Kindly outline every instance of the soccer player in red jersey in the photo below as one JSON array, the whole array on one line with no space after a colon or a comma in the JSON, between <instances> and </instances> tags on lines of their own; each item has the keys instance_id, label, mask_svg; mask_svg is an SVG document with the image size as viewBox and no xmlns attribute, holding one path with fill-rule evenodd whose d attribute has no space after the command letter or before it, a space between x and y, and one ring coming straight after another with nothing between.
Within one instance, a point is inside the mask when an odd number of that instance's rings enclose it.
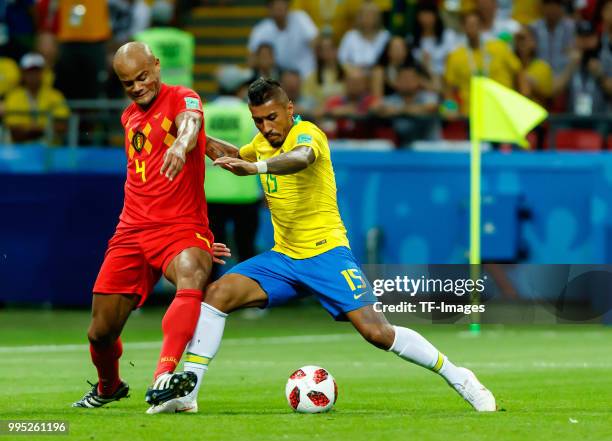
<instances>
[{"instance_id":1,"label":"soccer player in red jersey","mask_svg":"<svg viewBox=\"0 0 612 441\"><path fill-rule=\"evenodd\" d=\"M132 310L142 305L162 274L176 286L177 292L162 321L163 341L153 385L147 392L145 400L151 404L158 404L175 397L187 394L195 385L195 375L189 372L173 373L193 334L199 317L204 286L210 275L213 258L213 237L208 225L206 199L203 191L206 147L201 100L195 92L185 87L164 85L161 81L159 61L145 44L132 42L124 45L116 53L113 62L114 69L132 103L124 110L121 121L125 129L125 146L127 158L127 173L124 205L116 231L110 241L93 290L92 319L88 333L92 361L98 372L99 381L74 407L98 407L127 396L130 387L120 379L118 361L122 353L121 331ZM215 244L217 255L227 255L228 250L221 244Z\"/></svg>"}]
</instances>

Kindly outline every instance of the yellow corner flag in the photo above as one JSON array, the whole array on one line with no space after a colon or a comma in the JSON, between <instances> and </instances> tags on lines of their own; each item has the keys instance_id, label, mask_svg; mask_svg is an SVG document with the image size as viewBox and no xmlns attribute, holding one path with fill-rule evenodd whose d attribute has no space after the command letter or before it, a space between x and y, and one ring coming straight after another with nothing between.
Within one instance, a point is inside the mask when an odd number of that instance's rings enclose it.
<instances>
[{"instance_id":1,"label":"yellow corner flag","mask_svg":"<svg viewBox=\"0 0 612 441\"><path fill-rule=\"evenodd\" d=\"M488 78L475 76L471 79L470 102L470 130L472 140L479 141L483 140L516 143L523 147L528 146L525 136L537 125L546 118L548 114L544 108L520 94Z\"/></svg>"},{"instance_id":2,"label":"yellow corner flag","mask_svg":"<svg viewBox=\"0 0 612 441\"><path fill-rule=\"evenodd\" d=\"M470 241L469 260L471 277L475 280L480 277L481 251L481 157L480 140L514 143L526 148L528 143L525 137L531 130L547 117L547 111L537 104L514 91L488 78L473 75L471 79L470 102L470 134L471 140L470 183ZM475 333L480 333L480 315L476 312L471 318L470 330ZM474 305L480 303L480 296L474 290L471 294L471 300Z\"/></svg>"},{"instance_id":3,"label":"yellow corner flag","mask_svg":"<svg viewBox=\"0 0 612 441\"><path fill-rule=\"evenodd\" d=\"M516 92L488 78L473 75L471 79L470 102L470 135L471 139L470 186L470 246L469 261L471 265L481 265L481 221L480 217L481 197L481 157L480 140L517 143L523 147L529 146L524 136L548 116L545 109Z\"/></svg>"}]
</instances>

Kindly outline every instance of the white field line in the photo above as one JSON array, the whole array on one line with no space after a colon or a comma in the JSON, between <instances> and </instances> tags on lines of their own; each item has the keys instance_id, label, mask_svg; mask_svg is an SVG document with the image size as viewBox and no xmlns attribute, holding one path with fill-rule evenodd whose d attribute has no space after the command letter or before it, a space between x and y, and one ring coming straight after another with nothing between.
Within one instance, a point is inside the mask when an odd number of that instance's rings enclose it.
<instances>
[{"instance_id":1,"label":"white field line","mask_svg":"<svg viewBox=\"0 0 612 441\"><path fill-rule=\"evenodd\" d=\"M512 362L472 362L466 361L463 366L474 369L501 370L550 369L575 369L612 368L612 362L591 362L571 361L555 362L519 360ZM236 346L260 344L265 345L288 344L329 343L345 341L359 338L356 333L343 333L341 334L322 334L294 336L264 337L230 338L224 340L221 346ZM65 345L39 345L17 346L0 346L0 354L17 354L83 352L88 351L88 344L67 344ZM365 362L347 360L347 363L340 363L344 366L378 368L397 367L398 360L383 361L373 360ZM123 344L126 349L139 350L158 349L161 345L160 340L150 342L135 342ZM263 360L237 360L232 360L232 364L264 366L268 364L273 367L276 363ZM339 362L330 362L329 365L335 365ZM14 360L22 362L21 358Z\"/></svg>"},{"instance_id":2,"label":"white field line","mask_svg":"<svg viewBox=\"0 0 612 441\"><path fill-rule=\"evenodd\" d=\"M358 338L357 333L346 333L342 334L330 334L293 336L267 337L229 338L224 340L222 346L230 346L254 344L264 344L268 345L279 344L322 343L341 341ZM17 346L0 346L0 354L35 353L79 352L89 350L89 346L85 344L67 344L63 345L39 345ZM151 342L129 342L124 344L124 349L155 349L161 347L161 341L153 341Z\"/></svg>"},{"instance_id":3,"label":"white field line","mask_svg":"<svg viewBox=\"0 0 612 441\"><path fill-rule=\"evenodd\" d=\"M293 336L230 338L223 340L223 346L237 346L247 344L279 344L302 343L323 343L349 340L355 338L359 339L358 333L338 333L336 334L318 334ZM0 346L0 354L11 353L40 353L75 352L89 350L89 346L85 344L73 344L55 345L44 345L8 346ZM477 336L465 330L456 334L458 338L467 339L496 339L511 335L518 335L517 331L507 330L503 331L489 330L481 336ZM132 342L124 343L124 349L153 349L161 347L161 341L151 341L147 342ZM565 334L554 331L533 331L531 335L539 337L560 338ZM597 339L605 337L609 338L612 334L608 332L589 331L582 337Z\"/></svg>"},{"instance_id":4,"label":"white field line","mask_svg":"<svg viewBox=\"0 0 612 441\"><path fill-rule=\"evenodd\" d=\"M612 363L600 362L531 362L527 361L507 362L466 362L460 364L465 367L483 372L524 372L570 370L586 370L601 369L608 370L612 369ZM371 374L372 369L383 370L393 369L395 373L404 368L417 368L412 365L404 363L399 359L392 357L387 361L370 361L366 362L346 360L341 362L337 361L322 361L316 360L315 364L323 364L331 370L350 368L364 370L352 372L356 376L364 376L364 373ZM222 357L216 364L223 362L234 367L247 368L278 368L279 362L262 359L258 360L248 360L229 357ZM15 365L22 365L30 360L27 353L20 356L14 356L7 360L2 360L1 367L6 368ZM47 361L49 365L65 363L61 360L52 359ZM380 357L385 358L384 353Z\"/></svg>"}]
</instances>

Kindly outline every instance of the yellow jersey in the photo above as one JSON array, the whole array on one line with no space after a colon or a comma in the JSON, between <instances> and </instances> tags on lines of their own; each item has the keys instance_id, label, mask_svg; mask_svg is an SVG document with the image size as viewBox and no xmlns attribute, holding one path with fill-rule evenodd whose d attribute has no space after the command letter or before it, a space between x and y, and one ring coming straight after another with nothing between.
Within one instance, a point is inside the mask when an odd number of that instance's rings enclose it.
<instances>
[{"instance_id":1,"label":"yellow jersey","mask_svg":"<svg viewBox=\"0 0 612 441\"><path fill-rule=\"evenodd\" d=\"M534 59L525 69L528 77L531 81L538 98L550 98L553 93L553 79L554 75L551 67L544 59Z\"/></svg>"},{"instance_id":2,"label":"yellow jersey","mask_svg":"<svg viewBox=\"0 0 612 441\"><path fill-rule=\"evenodd\" d=\"M329 147L326 135L313 123L302 121L297 116L295 122L282 146L278 148L272 147L262 134L258 133L251 142L240 149L240 157L250 162L268 159L302 146L312 147L316 160L305 169L293 174L285 175L261 174L260 179L271 214L274 231L275 246L271 249L295 259L303 259L313 257L339 246L349 247L346 231L338 210L335 177L331 161Z\"/></svg>"},{"instance_id":3,"label":"yellow jersey","mask_svg":"<svg viewBox=\"0 0 612 441\"><path fill-rule=\"evenodd\" d=\"M472 50L464 45L459 47L449 54L444 78L447 85L458 90L462 113L467 115L469 109L470 81L473 75L482 75L488 77L511 89L521 68L520 60L512 51L508 44L500 40L490 40L477 50Z\"/></svg>"},{"instance_id":4,"label":"yellow jersey","mask_svg":"<svg viewBox=\"0 0 612 441\"><path fill-rule=\"evenodd\" d=\"M42 86L39 91L36 97L30 97L28 91L23 87L17 87L7 94L5 102L5 111L4 124L9 127L42 128L46 127L48 120L48 114L52 115L54 119L66 119L70 116L70 111L61 92L53 88Z\"/></svg>"},{"instance_id":5,"label":"yellow jersey","mask_svg":"<svg viewBox=\"0 0 612 441\"><path fill-rule=\"evenodd\" d=\"M6 57L0 57L0 98L18 86L20 79L20 72L19 68L17 64L13 59Z\"/></svg>"}]
</instances>

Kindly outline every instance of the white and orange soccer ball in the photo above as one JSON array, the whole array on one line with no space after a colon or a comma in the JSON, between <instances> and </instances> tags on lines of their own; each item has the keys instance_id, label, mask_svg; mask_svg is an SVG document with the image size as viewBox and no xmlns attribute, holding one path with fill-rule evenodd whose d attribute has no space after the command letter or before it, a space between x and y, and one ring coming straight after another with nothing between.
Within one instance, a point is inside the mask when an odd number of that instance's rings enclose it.
<instances>
[{"instance_id":1,"label":"white and orange soccer ball","mask_svg":"<svg viewBox=\"0 0 612 441\"><path fill-rule=\"evenodd\" d=\"M301 413L316 413L325 412L331 409L337 400L338 395L338 391L336 383L332 375L325 369L321 367L309 365L302 367L291 374L287 382L285 390L287 400L292 409Z\"/></svg>"}]
</instances>

